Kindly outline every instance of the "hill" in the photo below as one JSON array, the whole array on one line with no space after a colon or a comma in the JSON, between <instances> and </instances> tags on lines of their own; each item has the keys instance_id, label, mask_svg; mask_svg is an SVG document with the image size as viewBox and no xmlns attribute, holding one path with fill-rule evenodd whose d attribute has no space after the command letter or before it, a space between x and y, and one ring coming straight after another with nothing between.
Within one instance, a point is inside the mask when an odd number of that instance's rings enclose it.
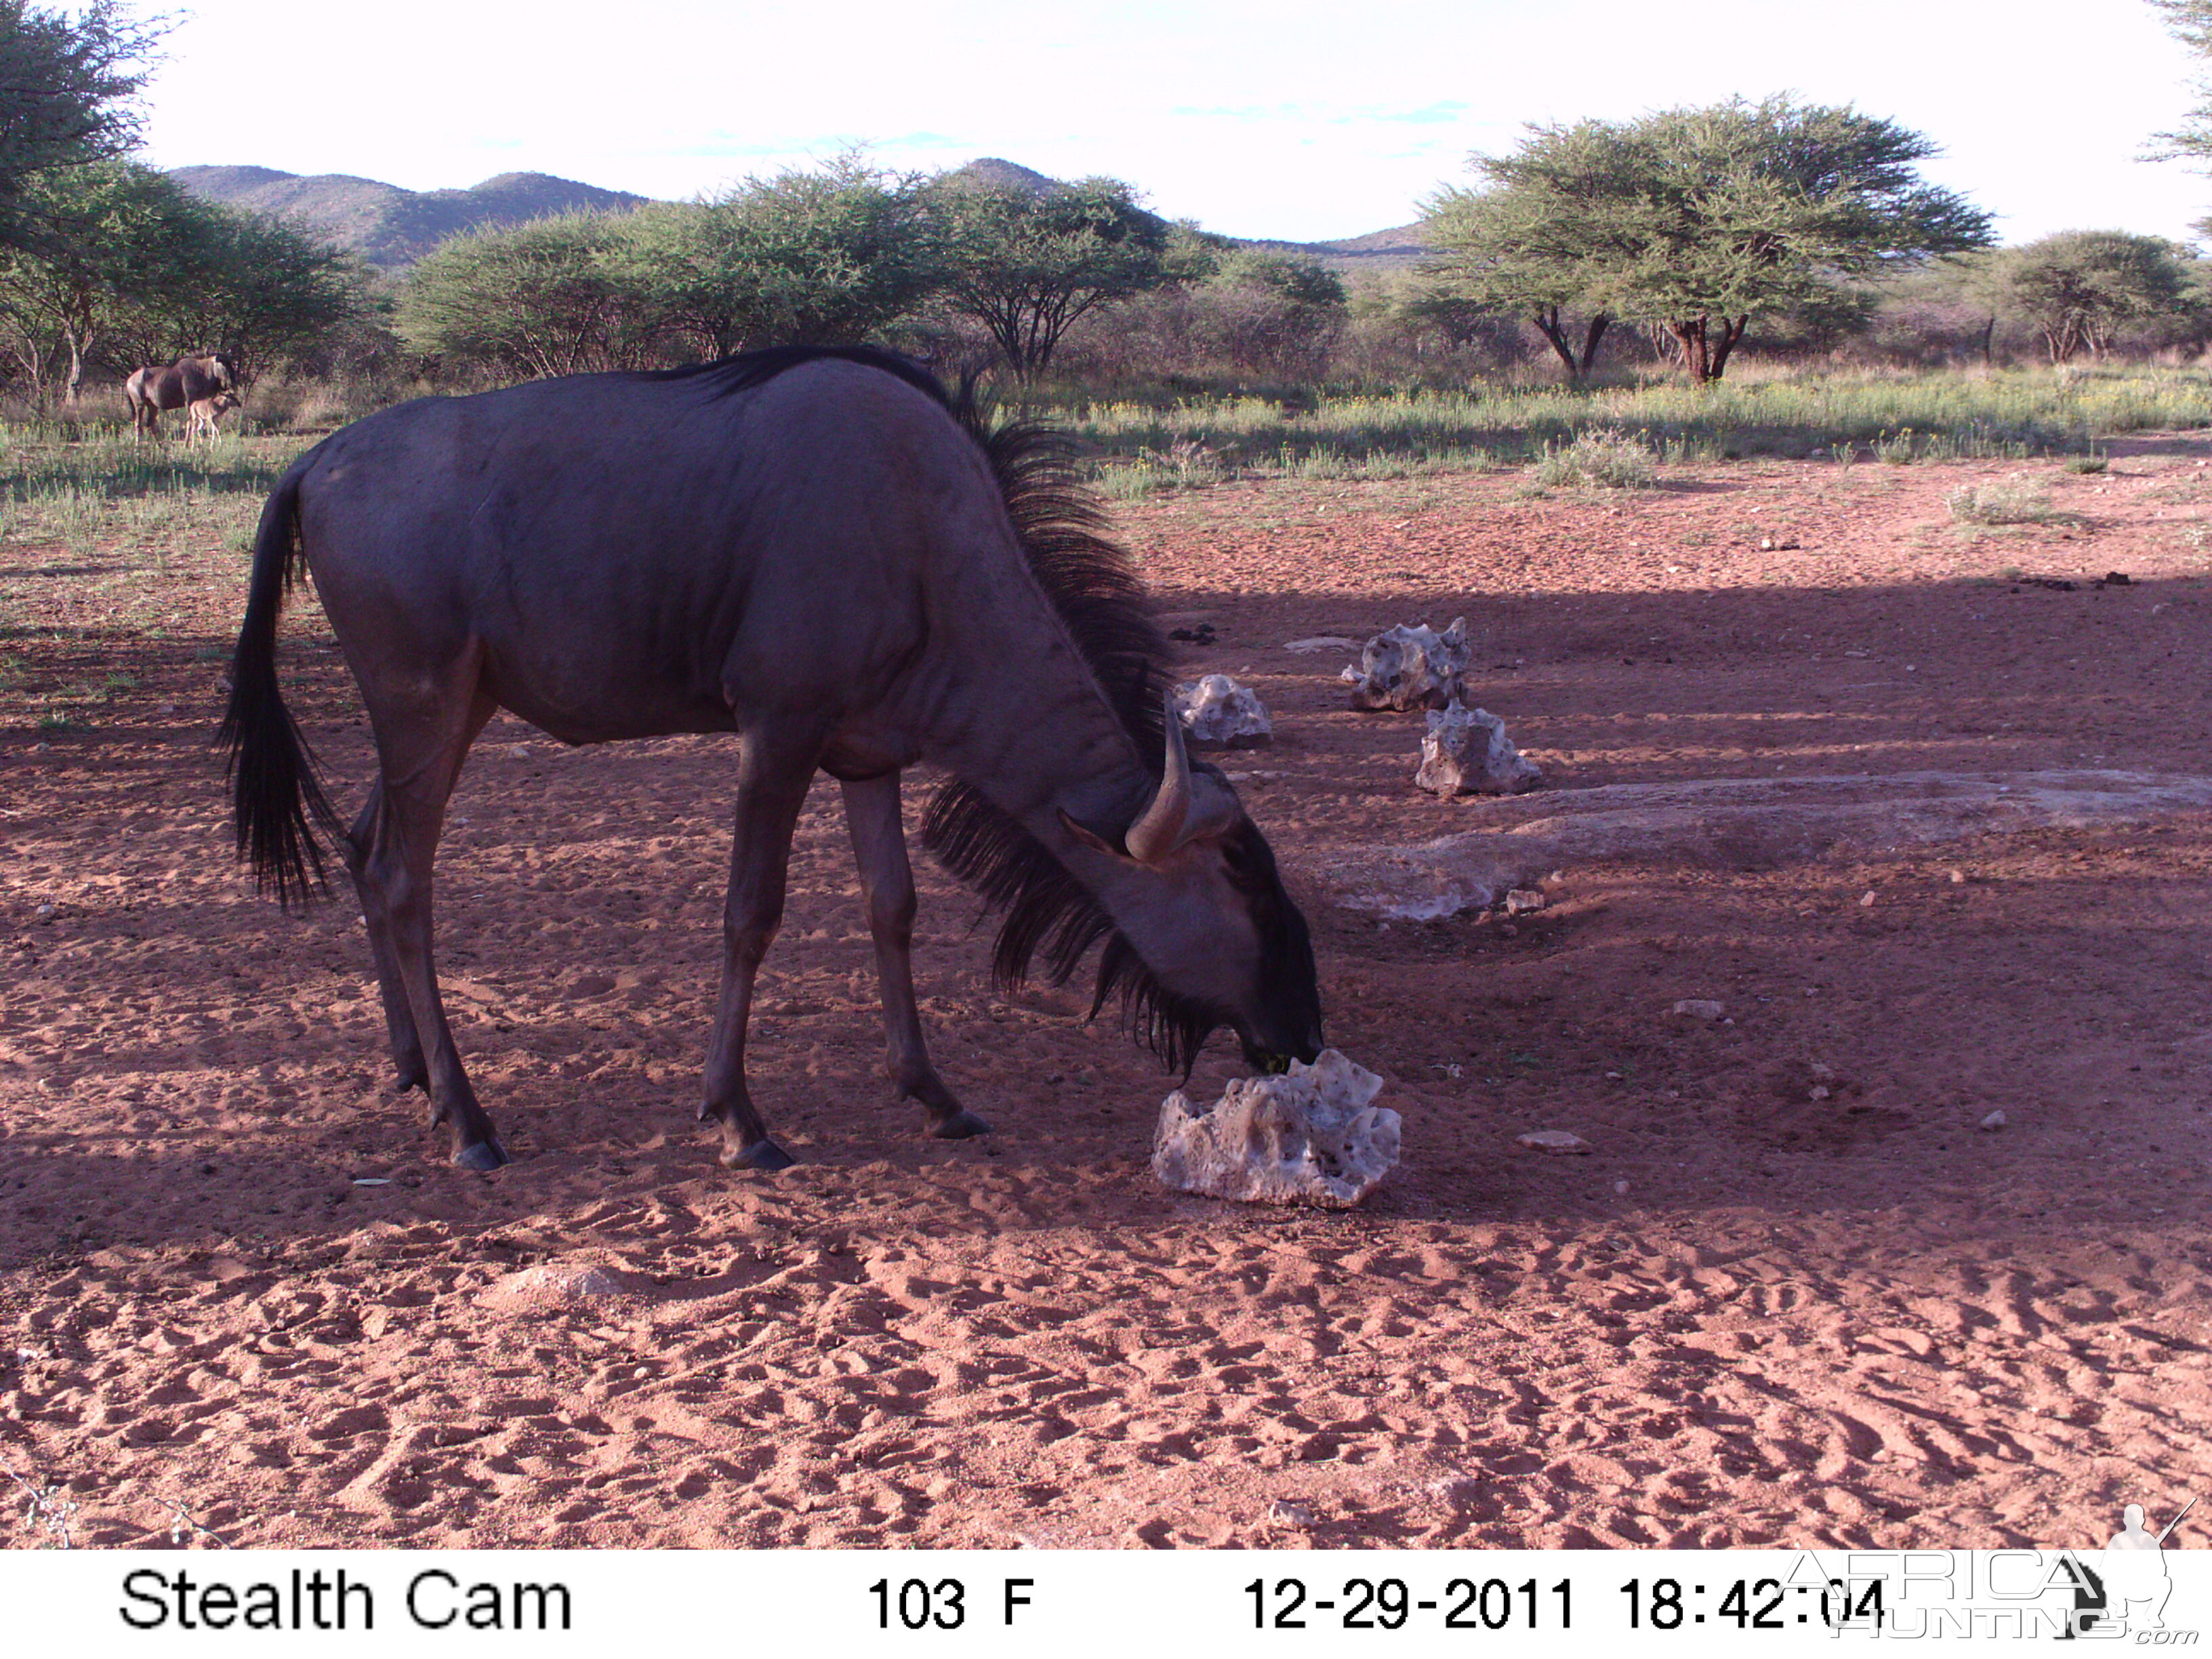
<instances>
[{"instance_id":1,"label":"hill","mask_svg":"<svg viewBox=\"0 0 2212 1659\"><path fill-rule=\"evenodd\" d=\"M412 264L450 236L480 227L502 228L570 210L628 211L649 198L536 173L505 173L467 188L416 192L372 179L341 174L304 176L252 166L198 166L173 169L169 175L189 191L204 198L281 218L362 255L373 265L393 269Z\"/></svg>"},{"instance_id":2,"label":"hill","mask_svg":"<svg viewBox=\"0 0 2212 1659\"><path fill-rule=\"evenodd\" d=\"M1351 238L1323 242L1290 242L1268 240L1250 240L1248 245L1267 251L1288 252L1312 257L1344 275L1363 272L1382 273L1409 268L1431 251L1420 222Z\"/></svg>"},{"instance_id":3,"label":"hill","mask_svg":"<svg viewBox=\"0 0 2212 1659\"><path fill-rule=\"evenodd\" d=\"M417 192L368 179L341 174L303 176L255 166L196 166L171 169L170 176L198 197L284 219L360 254L372 264L392 270L411 264L452 235L478 228L502 228L570 210L629 211L649 198L537 173L505 173L468 188ZM1419 222L1333 241L1298 242L1266 239L1233 239L1253 247L1316 258L1343 274L1390 271L1409 267L1428 251ZM1054 188L1060 181L1004 158L981 156L951 175L993 186L1014 185L1036 192Z\"/></svg>"}]
</instances>

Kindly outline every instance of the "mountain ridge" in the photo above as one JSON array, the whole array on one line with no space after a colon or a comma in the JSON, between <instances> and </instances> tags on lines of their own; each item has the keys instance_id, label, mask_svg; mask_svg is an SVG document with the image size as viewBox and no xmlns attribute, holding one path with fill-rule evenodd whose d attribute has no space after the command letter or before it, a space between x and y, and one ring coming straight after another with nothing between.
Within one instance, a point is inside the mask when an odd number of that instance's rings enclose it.
<instances>
[{"instance_id":1,"label":"mountain ridge","mask_svg":"<svg viewBox=\"0 0 2212 1659\"><path fill-rule=\"evenodd\" d=\"M188 166L170 169L168 175L194 196L283 220L360 255L373 266L394 271L413 264L450 237L478 228L508 228L550 214L580 210L625 212L650 203L649 198L535 172L504 173L465 188L415 191L378 180L343 173L301 175L252 164ZM1230 238L1243 246L1315 258L1340 272L1389 270L1410 266L1428 251L1418 222L1334 240L1313 242L1268 238ZM985 184L1044 191L1061 182L1002 157L979 157L953 172Z\"/></svg>"},{"instance_id":2,"label":"mountain ridge","mask_svg":"<svg viewBox=\"0 0 2212 1659\"><path fill-rule=\"evenodd\" d=\"M647 204L650 198L536 172L500 174L465 189L413 191L378 180L346 174L300 175L255 166L191 166L171 169L168 175L194 196L286 221L362 256L371 265L391 270L413 264L445 240L475 228L507 228L551 214L583 210L623 212Z\"/></svg>"}]
</instances>

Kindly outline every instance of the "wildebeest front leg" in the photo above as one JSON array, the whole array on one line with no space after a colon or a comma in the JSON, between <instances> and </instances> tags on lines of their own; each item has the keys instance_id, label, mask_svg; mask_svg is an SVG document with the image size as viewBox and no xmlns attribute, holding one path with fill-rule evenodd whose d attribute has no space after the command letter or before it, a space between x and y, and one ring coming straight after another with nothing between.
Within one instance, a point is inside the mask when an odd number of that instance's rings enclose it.
<instances>
[{"instance_id":1,"label":"wildebeest front leg","mask_svg":"<svg viewBox=\"0 0 2212 1659\"><path fill-rule=\"evenodd\" d=\"M898 775L895 771L873 779L842 782L843 800L877 955L890 1078L900 1095L920 1102L928 1115L927 1133L938 1138L957 1139L989 1132L988 1122L963 1109L936 1073L928 1057L911 981L911 939L917 899L902 830Z\"/></svg>"},{"instance_id":2,"label":"wildebeest front leg","mask_svg":"<svg viewBox=\"0 0 2212 1659\"><path fill-rule=\"evenodd\" d=\"M743 733L731 873L724 917L725 951L715 1026L708 1058L700 1116L720 1121L723 1141L721 1161L727 1167L774 1170L790 1166L793 1158L772 1140L750 1097L744 1068L746 1036L757 972L781 923L791 838L809 788L820 745L818 732L799 737L762 725Z\"/></svg>"}]
</instances>

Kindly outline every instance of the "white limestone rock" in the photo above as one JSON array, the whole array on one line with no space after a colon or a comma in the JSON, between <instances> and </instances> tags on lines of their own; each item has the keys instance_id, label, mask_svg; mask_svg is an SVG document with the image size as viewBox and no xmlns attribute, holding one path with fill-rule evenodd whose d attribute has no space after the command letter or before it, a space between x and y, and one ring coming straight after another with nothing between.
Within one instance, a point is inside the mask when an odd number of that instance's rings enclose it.
<instances>
[{"instance_id":1,"label":"white limestone rock","mask_svg":"<svg viewBox=\"0 0 2212 1659\"><path fill-rule=\"evenodd\" d=\"M1176 707L1190 746L1199 749L1246 749L1272 742L1272 721L1256 694L1223 674L1212 674L1176 688Z\"/></svg>"},{"instance_id":2,"label":"white limestone rock","mask_svg":"<svg viewBox=\"0 0 2212 1659\"><path fill-rule=\"evenodd\" d=\"M1465 699L1464 675L1473 653L1464 617L1459 617L1441 635L1426 625L1400 625L1374 636L1364 644L1359 667L1346 667L1340 677L1351 685L1354 708L1406 711L1419 708L1442 708Z\"/></svg>"},{"instance_id":3,"label":"white limestone rock","mask_svg":"<svg viewBox=\"0 0 2212 1659\"><path fill-rule=\"evenodd\" d=\"M1503 719L1480 708L1469 710L1455 702L1443 709L1429 711L1419 765L1415 776L1417 787L1447 799L1461 795L1517 793L1541 782L1542 769L1519 754L1505 731Z\"/></svg>"},{"instance_id":4,"label":"white limestone rock","mask_svg":"<svg viewBox=\"0 0 2212 1659\"><path fill-rule=\"evenodd\" d=\"M1284 1074L1231 1080L1212 1108L1197 1107L1179 1090L1164 1099L1156 1132L1152 1167L1163 1184L1172 1189L1249 1202L1297 1203L1343 1209L1358 1204L1398 1162L1401 1121L1396 1111L1371 1104L1383 1082L1332 1048L1310 1066L1294 1060Z\"/></svg>"}]
</instances>

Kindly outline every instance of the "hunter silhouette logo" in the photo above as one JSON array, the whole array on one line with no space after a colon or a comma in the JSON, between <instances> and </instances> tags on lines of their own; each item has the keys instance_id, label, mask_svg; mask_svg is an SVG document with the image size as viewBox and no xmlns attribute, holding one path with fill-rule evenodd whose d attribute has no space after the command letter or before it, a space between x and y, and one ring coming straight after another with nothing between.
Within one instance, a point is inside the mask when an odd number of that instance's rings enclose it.
<instances>
[{"instance_id":1,"label":"hunter silhouette logo","mask_svg":"<svg viewBox=\"0 0 2212 1659\"><path fill-rule=\"evenodd\" d=\"M2194 1496L2165 1528L2154 1536L2145 1528L2143 1507L2129 1504L2123 1511L2122 1529L2107 1542L2095 1571L2084 1570L2087 1583L2076 1583L2077 1630L2088 1631L2100 1620L2108 1620L2118 1629L2136 1632L2164 1631L2163 1612L2171 1591L2170 1577L2163 1556L2165 1541L2195 1505ZM2087 1591L2094 1599L2084 1600Z\"/></svg>"}]
</instances>

